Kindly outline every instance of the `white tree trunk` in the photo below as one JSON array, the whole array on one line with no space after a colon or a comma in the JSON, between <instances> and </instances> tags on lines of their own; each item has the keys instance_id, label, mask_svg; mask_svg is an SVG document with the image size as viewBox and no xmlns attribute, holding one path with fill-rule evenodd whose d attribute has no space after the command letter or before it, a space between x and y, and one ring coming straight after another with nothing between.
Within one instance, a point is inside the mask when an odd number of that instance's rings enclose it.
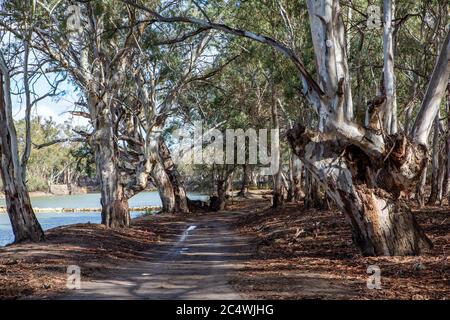
<instances>
[{"instance_id":1,"label":"white tree trunk","mask_svg":"<svg viewBox=\"0 0 450 320\"><path fill-rule=\"evenodd\" d=\"M394 29L393 24L395 8L395 0L384 0L384 13L383 36L384 68L383 66L384 88L384 92L386 99L384 110L382 117L383 119L384 131L388 134L393 134L397 133L397 106L395 82L394 63L394 38L393 40Z\"/></svg>"},{"instance_id":2,"label":"white tree trunk","mask_svg":"<svg viewBox=\"0 0 450 320\"><path fill-rule=\"evenodd\" d=\"M19 159L19 155L17 137L12 114L12 107L9 71L3 56L0 52L0 141L1 163L1 175L4 188L7 210L10 220L15 238L15 242L30 241L38 242L44 240L44 233L33 211L27 188L23 179L24 177Z\"/></svg>"}]
</instances>

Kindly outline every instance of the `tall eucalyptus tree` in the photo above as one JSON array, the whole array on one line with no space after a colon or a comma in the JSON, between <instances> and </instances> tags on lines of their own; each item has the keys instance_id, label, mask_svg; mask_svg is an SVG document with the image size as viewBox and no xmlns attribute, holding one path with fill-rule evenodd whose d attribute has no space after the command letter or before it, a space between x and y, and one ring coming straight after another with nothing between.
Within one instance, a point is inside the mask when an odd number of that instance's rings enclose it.
<instances>
[{"instance_id":1,"label":"tall eucalyptus tree","mask_svg":"<svg viewBox=\"0 0 450 320\"><path fill-rule=\"evenodd\" d=\"M117 126L122 108L118 101L118 97L124 85L129 65L139 50L139 40L142 35L143 27L151 22L145 20L145 16L137 16L134 8L115 1L99 1L93 2L75 1L68 4L59 2L53 5L51 1L39 1L35 7L36 21L32 28L34 36L30 41L30 46L44 55L52 63L54 68L69 75L82 92L87 105L88 113L94 131L89 136L89 141L94 151L97 173L100 184L102 212L102 223L110 228L129 226L128 200L125 196L118 165L118 143ZM9 12L1 25L13 32L19 28L23 21L22 8L18 2L11 2L7 8Z\"/></svg>"},{"instance_id":2,"label":"tall eucalyptus tree","mask_svg":"<svg viewBox=\"0 0 450 320\"><path fill-rule=\"evenodd\" d=\"M8 215L10 220L15 238L15 242L30 241L38 242L44 240L44 233L34 213L26 184L26 170L31 144L31 133L29 128L31 107L34 103L31 99L29 84L31 71L29 67L29 56L30 50L28 44L30 33L30 25L33 21L32 12L28 11L25 15L28 19L27 23L22 26L27 39L21 43L15 36L4 29L0 30L0 139L1 173ZM19 148L17 134L13 116L12 85L12 74L21 75L24 90L26 105L25 120L26 124L25 147L21 159ZM42 67L41 62L36 62L37 67ZM31 8L25 4L24 10ZM22 59L16 59L22 55Z\"/></svg>"},{"instance_id":3,"label":"tall eucalyptus tree","mask_svg":"<svg viewBox=\"0 0 450 320\"><path fill-rule=\"evenodd\" d=\"M346 215L352 226L354 241L365 255L401 255L418 254L431 247L431 243L418 225L414 217L408 208L403 207L398 199L401 191L412 190L427 162L428 139L435 116L445 93L450 74L450 44L448 32L437 60L411 133L407 134L400 133L389 135L381 134L377 122L364 126L355 121L349 121L344 115L349 102L350 81L345 40L345 30L338 0L307 0L318 80L317 82L294 50L288 48L282 43L272 38L222 24L183 16L164 16L147 7L134 4L137 8L149 14L156 20L162 23L187 23L217 30L256 41L271 46L289 58L295 65L302 84L302 93L319 116L321 124L318 131L307 129L299 123L289 132L288 137L293 150L303 161L308 170L314 173L326 186L327 194ZM376 118L386 98L380 97L371 101L371 117ZM131 1L121 0L127 3Z\"/></svg>"}]
</instances>

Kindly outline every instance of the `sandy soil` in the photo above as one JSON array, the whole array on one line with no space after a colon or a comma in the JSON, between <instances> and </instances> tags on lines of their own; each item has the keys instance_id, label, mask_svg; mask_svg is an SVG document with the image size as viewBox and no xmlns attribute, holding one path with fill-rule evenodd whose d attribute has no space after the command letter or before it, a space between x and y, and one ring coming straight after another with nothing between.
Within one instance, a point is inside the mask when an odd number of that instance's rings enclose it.
<instances>
[{"instance_id":1,"label":"sandy soil","mask_svg":"<svg viewBox=\"0 0 450 320\"><path fill-rule=\"evenodd\" d=\"M156 226L143 220L135 221L133 227L127 230L118 230L114 231L108 230L101 225L85 224L66 226L53 229L46 232L47 241L39 244L25 243L0 248L0 299L14 299L32 296L38 298L44 298L64 292L66 287L66 270L69 265L79 265L82 269L83 277L90 279L99 279L126 263L130 261L139 261L144 259L144 253L150 244L160 241L158 234L169 234L165 224L172 221L173 217L160 217Z\"/></svg>"},{"instance_id":2,"label":"sandy soil","mask_svg":"<svg viewBox=\"0 0 450 320\"><path fill-rule=\"evenodd\" d=\"M61 297L61 299L149 299L153 300L166 299L176 300L181 299L240 299L244 297L230 285L230 279L236 269L242 268L242 262L246 262L254 251L249 244L249 240L229 228L242 213L224 212L226 213L211 213L187 218L183 222L183 232L175 238L171 237L154 245L146 252L145 261L123 265L120 270L116 270L108 274L106 278L94 281L82 281L80 289Z\"/></svg>"}]
</instances>

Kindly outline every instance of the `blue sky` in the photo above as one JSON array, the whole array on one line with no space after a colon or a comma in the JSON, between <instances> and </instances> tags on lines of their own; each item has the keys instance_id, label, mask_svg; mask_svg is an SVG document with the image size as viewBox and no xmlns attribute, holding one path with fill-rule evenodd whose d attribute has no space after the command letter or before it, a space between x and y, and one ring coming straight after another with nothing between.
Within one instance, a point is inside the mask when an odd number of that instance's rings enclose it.
<instances>
[{"instance_id":1,"label":"blue sky","mask_svg":"<svg viewBox=\"0 0 450 320\"><path fill-rule=\"evenodd\" d=\"M67 112L75 109L74 104L78 99L76 89L72 84L67 81L60 84L60 89L66 93L58 97L48 97L40 101L33 107L32 116L36 116L39 115L44 118L51 118L58 123L62 123L67 120L72 121L73 125L87 125L88 123L87 119L80 117L75 117ZM13 116L15 120L23 119L25 111L25 105L24 98L16 95L12 95L13 109ZM40 78L34 85L35 92L39 95L43 95L51 89L50 86L44 78ZM23 79L14 79L17 81L21 81Z\"/></svg>"}]
</instances>

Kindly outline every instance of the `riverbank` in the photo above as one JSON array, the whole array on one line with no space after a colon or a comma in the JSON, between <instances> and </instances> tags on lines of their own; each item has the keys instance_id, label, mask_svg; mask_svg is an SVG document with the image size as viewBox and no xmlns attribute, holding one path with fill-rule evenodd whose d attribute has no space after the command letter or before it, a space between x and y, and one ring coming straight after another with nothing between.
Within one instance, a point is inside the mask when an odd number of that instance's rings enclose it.
<instances>
[{"instance_id":1,"label":"riverbank","mask_svg":"<svg viewBox=\"0 0 450 320\"><path fill-rule=\"evenodd\" d=\"M36 213L71 212L101 212L101 207L100 200L101 196L100 193L92 193L68 195L52 195L39 193L37 194L32 194L31 199L32 207ZM152 191L145 191L137 194L129 200L129 205L130 211L147 212L160 211L162 206L160 197L158 192ZM188 197L192 200L201 200L206 201L208 196L202 194L189 192ZM5 198L0 199L0 214L7 212Z\"/></svg>"},{"instance_id":2,"label":"riverbank","mask_svg":"<svg viewBox=\"0 0 450 320\"><path fill-rule=\"evenodd\" d=\"M100 212L103 210L100 208L35 208L37 207L33 208L33 209L35 213L56 213L61 212L59 213L68 212ZM140 207L133 207L129 208L130 211L141 212L153 212L160 211L162 207L160 206L142 206ZM4 214L8 212L6 207L0 207L0 214Z\"/></svg>"},{"instance_id":3,"label":"riverbank","mask_svg":"<svg viewBox=\"0 0 450 320\"><path fill-rule=\"evenodd\" d=\"M29 192L29 196L32 197L47 197L54 196L54 194L48 192L38 191L32 191L34 192ZM4 192L0 192L0 199L5 199L5 195Z\"/></svg>"}]
</instances>

